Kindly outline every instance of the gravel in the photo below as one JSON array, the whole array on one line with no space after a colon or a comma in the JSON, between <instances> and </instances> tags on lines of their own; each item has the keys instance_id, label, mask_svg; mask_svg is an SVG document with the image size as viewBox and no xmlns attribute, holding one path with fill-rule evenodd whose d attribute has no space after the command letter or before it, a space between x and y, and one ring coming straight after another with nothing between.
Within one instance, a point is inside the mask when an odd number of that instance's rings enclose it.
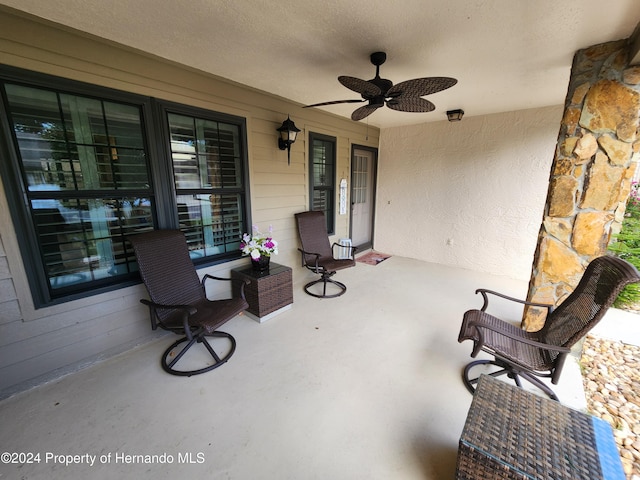
<instances>
[{"instance_id":1,"label":"gravel","mask_svg":"<svg viewBox=\"0 0 640 480\"><path fill-rule=\"evenodd\" d=\"M640 480L640 347L598 337L589 334L584 342L580 364L582 369L587 405L590 413L610 423L613 429L625 473L628 480Z\"/></svg>"}]
</instances>

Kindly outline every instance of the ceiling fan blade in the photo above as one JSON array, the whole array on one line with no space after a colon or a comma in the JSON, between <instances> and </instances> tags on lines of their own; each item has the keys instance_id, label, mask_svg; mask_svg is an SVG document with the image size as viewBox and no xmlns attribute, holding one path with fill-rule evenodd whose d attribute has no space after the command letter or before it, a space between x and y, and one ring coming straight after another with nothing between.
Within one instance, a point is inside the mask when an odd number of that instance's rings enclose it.
<instances>
[{"instance_id":1,"label":"ceiling fan blade","mask_svg":"<svg viewBox=\"0 0 640 480\"><path fill-rule=\"evenodd\" d=\"M344 76L339 76L338 80L342 85L351 90L361 94L366 98L370 97L374 97L382 93L379 87L371 82L359 79L354 77Z\"/></svg>"},{"instance_id":2,"label":"ceiling fan blade","mask_svg":"<svg viewBox=\"0 0 640 480\"><path fill-rule=\"evenodd\" d=\"M401 96L387 101L387 106L394 110L405 112L429 112L435 110L435 105L431 102L425 99L418 97L407 97Z\"/></svg>"},{"instance_id":3,"label":"ceiling fan blade","mask_svg":"<svg viewBox=\"0 0 640 480\"><path fill-rule=\"evenodd\" d=\"M357 109L352 113L351 118L352 120L357 121L361 120L365 118L374 112L380 106L376 106L366 105Z\"/></svg>"},{"instance_id":4,"label":"ceiling fan blade","mask_svg":"<svg viewBox=\"0 0 640 480\"><path fill-rule=\"evenodd\" d=\"M324 102L305 106L302 108L307 108L314 107L330 105L346 103L361 103L365 101L367 101L363 99L354 99L350 100L340 100Z\"/></svg>"},{"instance_id":5,"label":"ceiling fan blade","mask_svg":"<svg viewBox=\"0 0 640 480\"><path fill-rule=\"evenodd\" d=\"M453 86L457 83L456 79L448 77L427 77L425 78L418 78L401 82L390 88L386 95L389 97L419 97L435 93L449 88Z\"/></svg>"}]
</instances>

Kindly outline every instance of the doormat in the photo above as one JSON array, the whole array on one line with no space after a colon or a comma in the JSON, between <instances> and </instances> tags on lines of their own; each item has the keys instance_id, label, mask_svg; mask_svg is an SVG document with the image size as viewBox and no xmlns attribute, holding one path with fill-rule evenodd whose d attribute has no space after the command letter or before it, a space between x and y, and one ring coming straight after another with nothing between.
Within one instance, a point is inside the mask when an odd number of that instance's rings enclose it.
<instances>
[{"instance_id":1,"label":"doormat","mask_svg":"<svg viewBox=\"0 0 640 480\"><path fill-rule=\"evenodd\" d=\"M382 253L371 251L361 256L356 258L356 261L370 265L376 265L391 257L392 256Z\"/></svg>"}]
</instances>

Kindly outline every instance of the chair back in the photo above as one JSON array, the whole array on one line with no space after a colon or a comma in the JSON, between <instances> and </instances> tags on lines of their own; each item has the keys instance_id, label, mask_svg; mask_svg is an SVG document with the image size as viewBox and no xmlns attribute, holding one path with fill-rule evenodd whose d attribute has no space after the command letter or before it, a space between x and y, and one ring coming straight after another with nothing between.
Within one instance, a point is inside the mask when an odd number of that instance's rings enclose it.
<instances>
[{"instance_id":1,"label":"chair back","mask_svg":"<svg viewBox=\"0 0 640 480\"><path fill-rule=\"evenodd\" d=\"M570 348L598 323L626 285L640 281L640 275L634 266L615 256L602 256L591 261L575 290L549 315L540 333L540 337L547 343Z\"/></svg>"},{"instance_id":2,"label":"chair back","mask_svg":"<svg viewBox=\"0 0 640 480\"><path fill-rule=\"evenodd\" d=\"M332 250L327 231L325 216L323 212L319 211L308 211L295 214L299 236L301 242L302 248L305 252L319 254L322 259L333 258ZM311 255L304 255L305 263L313 264L316 257Z\"/></svg>"},{"instance_id":3,"label":"chair back","mask_svg":"<svg viewBox=\"0 0 640 480\"><path fill-rule=\"evenodd\" d=\"M134 248L141 277L147 289L151 302L168 305L189 305L205 298L205 294L195 268L190 258L186 239L183 233L177 230L157 230L130 237L130 241ZM159 320L164 321L173 311L157 309Z\"/></svg>"}]
</instances>

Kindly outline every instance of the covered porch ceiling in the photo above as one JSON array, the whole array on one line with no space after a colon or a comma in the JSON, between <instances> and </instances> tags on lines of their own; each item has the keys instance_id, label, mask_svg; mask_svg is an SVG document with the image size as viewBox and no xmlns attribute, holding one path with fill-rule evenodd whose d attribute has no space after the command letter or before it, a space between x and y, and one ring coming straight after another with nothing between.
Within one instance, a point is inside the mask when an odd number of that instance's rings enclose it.
<instances>
[{"instance_id":1,"label":"covered porch ceiling","mask_svg":"<svg viewBox=\"0 0 640 480\"><path fill-rule=\"evenodd\" d=\"M596 44L630 37L640 18L640 3L635 0L583 0L520 2L500 0L405 1L401 3L384 1L306 0L293 3L271 2L263 0L240 0L232 2L211 0L140 0L133 2L86 0L0 0L1 5L112 41L304 104L361 98L336 81L340 74L368 80L376 74L368 56L375 51L386 51L388 60L381 68L381 76L396 83L413 78L433 76L450 76L458 79L458 85L428 97L437 107L431 113L404 113L381 107L365 121L380 128L444 120L446 110L461 108L470 116L482 115L562 104L565 98L573 56L577 50ZM325 106L327 111L346 117L360 104Z\"/></svg>"}]
</instances>

